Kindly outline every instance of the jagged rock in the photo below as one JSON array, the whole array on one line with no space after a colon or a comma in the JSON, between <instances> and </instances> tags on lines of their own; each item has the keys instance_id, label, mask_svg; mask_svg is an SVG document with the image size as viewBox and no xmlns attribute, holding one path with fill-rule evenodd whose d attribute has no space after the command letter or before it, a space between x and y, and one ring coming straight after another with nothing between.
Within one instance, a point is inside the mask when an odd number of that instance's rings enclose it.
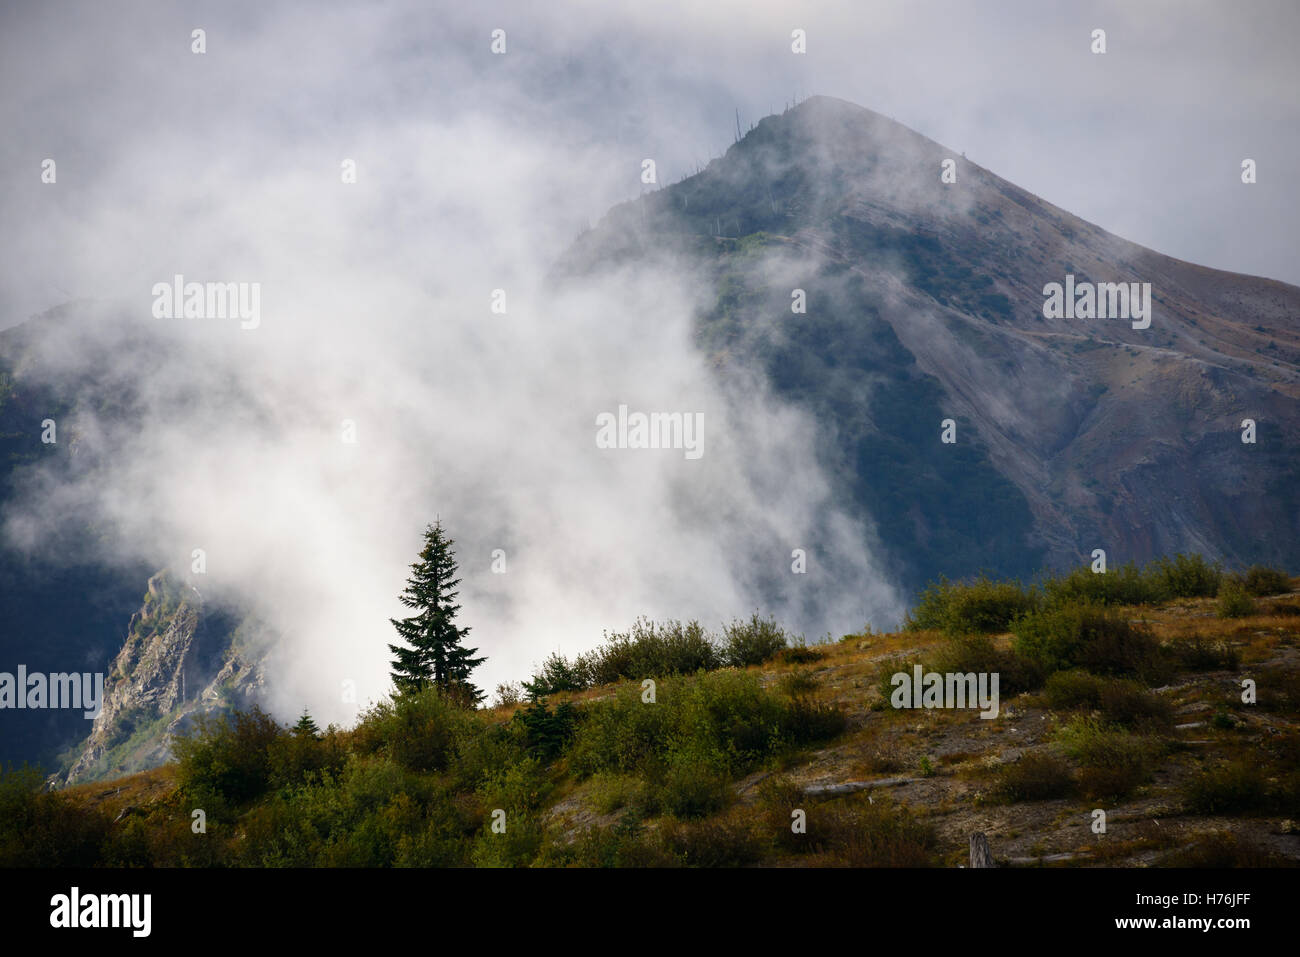
<instances>
[{"instance_id":1,"label":"jagged rock","mask_svg":"<svg viewBox=\"0 0 1300 957\"><path fill-rule=\"evenodd\" d=\"M61 787L84 780L156 766L170 759L172 738L198 713L229 708L245 708L257 702L264 688L262 656L234 641L235 623L224 613L207 607L201 594L191 586L174 581L166 571L150 577L142 608L132 616L124 644L106 675L104 705L77 757L71 761L65 774L52 776L51 782Z\"/></svg>"}]
</instances>

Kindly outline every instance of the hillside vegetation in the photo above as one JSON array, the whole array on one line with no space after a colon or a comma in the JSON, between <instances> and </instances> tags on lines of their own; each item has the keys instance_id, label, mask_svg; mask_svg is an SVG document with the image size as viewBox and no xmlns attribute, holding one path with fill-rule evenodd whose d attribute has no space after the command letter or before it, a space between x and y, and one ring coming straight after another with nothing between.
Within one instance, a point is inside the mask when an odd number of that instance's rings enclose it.
<instances>
[{"instance_id":1,"label":"hillside vegetation","mask_svg":"<svg viewBox=\"0 0 1300 957\"><path fill-rule=\"evenodd\" d=\"M901 632L848 634L836 643L805 647L757 616L712 637L693 624L642 622L574 662L553 655L521 690L500 688L497 706L470 711L427 691L378 703L352 729L317 729L308 717L289 729L259 711L208 720L177 745L175 763L118 780L45 793L36 771L11 770L0 777L0 863L25 866L954 866L965 863L970 833L987 833L999 864L1253 866L1300 861L1300 603L1288 576L1262 567L1232 576L1196 557L1179 557L1099 575L1082 569L1029 586L986 579L936 583L924 592ZM1002 705L992 721L969 709L896 709L890 703L890 677L919 665L929 672L997 672Z\"/></svg>"}]
</instances>

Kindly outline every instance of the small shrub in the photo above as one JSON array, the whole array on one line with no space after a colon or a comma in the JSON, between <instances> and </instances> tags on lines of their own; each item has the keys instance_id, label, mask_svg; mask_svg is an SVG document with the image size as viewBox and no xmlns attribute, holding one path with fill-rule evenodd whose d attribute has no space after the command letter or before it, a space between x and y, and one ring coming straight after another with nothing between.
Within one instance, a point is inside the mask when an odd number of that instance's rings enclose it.
<instances>
[{"instance_id":1,"label":"small shrub","mask_svg":"<svg viewBox=\"0 0 1300 957\"><path fill-rule=\"evenodd\" d=\"M101 849L109 838L110 826L106 817L97 811L74 804L64 793L44 791L44 776L36 768L0 769L0 867L36 867L72 868L96 866L101 863Z\"/></svg>"},{"instance_id":2,"label":"small shrub","mask_svg":"<svg viewBox=\"0 0 1300 957\"><path fill-rule=\"evenodd\" d=\"M1256 761L1238 760L1217 765L1196 775L1188 784L1186 795L1188 809L1194 813L1210 815L1247 813L1264 809L1267 803L1268 787L1264 772Z\"/></svg>"},{"instance_id":3,"label":"small shrub","mask_svg":"<svg viewBox=\"0 0 1300 957\"><path fill-rule=\"evenodd\" d=\"M818 680L807 671L799 670L780 676L777 680L776 684L781 693L791 697L796 697L816 690L818 686Z\"/></svg>"},{"instance_id":4,"label":"small shrub","mask_svg":"<svg viewBox=\"0 0 1300 957\"><path fill-rule=\"evenodd\" d=\"M749 823L741 821L708 820L704 821L669 822L662 828L661 839L663 846L678 861L689 867L743 867L755 865L763 858L764 845Z\"/></svg>"},{"instance_id":5,"label":"small shrub","mask_svg":"<svg viewBox=\"0 0 1300 957\"><path fill-rule=\"evenodd\" d=\"M665 811L678 818L699 818L720 810L727 804L730 795L729 780L725 767L715 756L702 749L689 749L675 753L670 757L655 794L656 803Z\"/></svg>"},{"instance_id":6,"label":"small shrub","mask_svg":"<svg viewBox=\"0 0 1300 957\"><path fill-rule=\"evenodd\" d=\"M272 782L271 748L281 739L290 735L271 716L255 707L251 711L225 715L198 715L186 736L177 738L173 746L178 766L178 782L183 792L209 810L242 804L264 793Z\"/></svg>"},{"instance_id":7,"label":"small shrub","mask_svg":"<svg viewBox=\"0 0 1300 957\"><path fill-rule=\"evenodd\" d=\"M1043 689L1044 698L1049 707L1054 710L1093 710L1100 707L1104 680L1082 669L1054 672L1047 680Z\"/></svg>"},{"instance_id":8,"label":"small shrub","mask_svg":"<svg viewBox=\"0 0 1300 957\"><path fill-rule=\"evenodd\" d=\"M776 660L784 664L808 664L821 660L824 654L822 650L804 645L796 645L780 650L776 656Z\"/></svg>"},{"instance_id":9,"label":"small shrub","mask_svg":"<svg viewBox=\"0 0 1300 957\"><path fill-rule=\"evenodd\" d=\"M1226 580L1220 590L1216 610L1218 617L1225 619L1232 619L1246 617L1256 613L1255 603L1243 584L1239 580Z\"/></svg>"},{"instance_id":10,"label":"small shrub","mask_svg":"<svg viewBox=\"0 0 1300 957\"><path fill-rule=\"evenodd\" d=\"M1233 833L1216 833L1198 838L1190 846L1173 852L1158 861L1158 866L1167 867L1205 869L1236 868L1295 867L1295 861L1271 850L1243 840Z\"/></svg>"},{"instance_id":11,"label":"small shrub","mask_svg":"<svg viewBox=\"0 0 1300 957\"><path fill-rule=\"evenodd\" d=\"M755 611L749 621L736 621L724 628L722 651L722 657L726 664L733 667L746 667L761 664L771 659L786 648L787 640L785 632L771 619L763 620Z\"/></svg>"},{"instance_id":12,"label":"small shrub","mask_svg":"<svg viewBox=\"0 0 1300 957\"><path fill-rule=\"evenodd\" d=\"M1198 635L1165 645L1166 651L1180 671L1195 672L1222 670L1236 670L1240 664L1238 651L1224 641L1214 641L1203 636Z\"/></svg>"},{"instance_id":13,"label":"small shrub","mask_svg":"<svg viewBox=\"0 0 1300 957\"><path fill-rule=\"evenodd\" d=\"M460 728L468 724L479 724L481 719L466 710L435 688L430 687L417 692L399 695L390 701L382 701L364 713L352 736L361 753L373 753L381 750L404 769L418 772L446 770L452 756L452 747Z\"/></svg>"},{"instance_id":14,"label":"small shrub","mask_svg":"<svg viewBox=\"0 0 1300 957\"><path fill-rule=\"evenodd\" d=\"M1290 592L1290 578L1286 573L1280 570L1260 565L1255 565L1246 570L1238 579L1247 593L1253 596L1261 597Z\"/></svg>"},{"instance_id":15,"label":"small shrub","mask_svg":"<svg viewBox=\"0 0 1300 957\"><path fill-rule=\"evenodd\" d=\"M1023 588L1018 582L995 582L983 575L969 582L950 582L945 577L923 589L916 606L905 619L904 626L908 630L937 630L949 635L987 634L1005 631L1013 620L1037 607L1037 595Z\"/></svg>"},{"instance_id":16,"label":"small shrub","mask_svg":"<svg viewBox=\"0 0 1300 957\"><path fill-rule=\"evenodd\" d=\"M563 656L556 652L545 659L539 672L529 680L522 683L523 689L530 701L536 701L543 697L559 692L570 692L583 690L587 685L585 678L578 666L569 663Z\"/></svg>"},{"instance_id":17,"label":"small shrub","mask_svg":"<svg viewBox=\"0 0 1300 957\"><path fill-rule=\"evenodd\" d=\"M1163 596L1149 576L1145 576L1132 562L1103 573L1095 573L1087 566L1078 567L1061 576L1049 576L1043 583L1046 604L1050 607L1084 604L1101 605L1137 605L1160 600Z\"/></svg>"},{"instance_id":18,"label":"small shrub","mask_svg":"<svg viewBox=\"0 0 1300 957\"><path fill-rule=\"evenodd\" d=\"M1089 797L1118 799L1126 796L1137 787L1150 779L1159 750L1149 738L1113 727L1097 717L1077 717L1068 722L1059 729L1057 738L1064 753L1079 763L1080 767L1077 779L1081 790Z\"/></svg>"},{"instance_id":19,"label":"small shrub","mask_svg":"<svg viewBox=\"0 0 1300 957\"><path fill-rule=\"evenodd\" d=\"M1156 682L1168 676L1170 667L1158 643L1149 630L1131 623L1116 612L1100 606L1088 604L1068 604L1026 616L1013 625L1015 651L1037 664L1047 672L1081 667L1096 674L1133 675L1149 682Z\"/></svg>"},{"instance_id":20,"label":"small shrub","mask_svg":"<svg viewBox=\"0 0 1300 957\"><path fill-rule=\"evenodd\" d=\"M1069 766L1050 751L1034 751L1022 754L1018 761L1002 766L999 770L995 792L1009 801L1028 801L1047 800L1069 796L1074 792L1075 787Z\"/></svg>"},{"instance_id":21,"label":"small shrub","mask_svg":"<svg viewBox=\"0 0 1300 957\"><path fill-rule=\"evenodd\" d=\"M1182 597L1214 597L1218 592L1222 578L1222 570L1218 565L1206 561L1202 556L1178 554L1173 559L1161 558L1150 563L1144 570L1144 577L1149 581L1151 594L1162 599Z\"/></svg>"}]
</instances>

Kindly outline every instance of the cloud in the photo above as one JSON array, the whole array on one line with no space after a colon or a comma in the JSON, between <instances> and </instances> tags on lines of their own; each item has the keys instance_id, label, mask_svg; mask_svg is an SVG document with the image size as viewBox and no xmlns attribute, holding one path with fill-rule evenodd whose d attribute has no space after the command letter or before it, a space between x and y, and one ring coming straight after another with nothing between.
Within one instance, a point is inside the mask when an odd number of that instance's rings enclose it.
<instances>
[{"instance_id":1,"label":"cloud","mask_svg":"<svg viewBox=\"0 0 1300 957\"><path fill-rule=\"evenodd\" d=\"M811 449L812 425L758 388L721 385L693 346L688 322L703 292L680 275L645 272L561 295L544 278L573 237L615 203L641 193L640 161L653 157L666 184L730 145L737 108L745 127L798 94L829 93L879 110L1068 209L1172 255L1295 281L1297 207L1282 164L1296 152L1295 66L1281 39L1294 19L1285 6L1261 7L1252 26L1219 9L1101 4L1066 18L1027 2L992 12L962 4L823 4L611 5L593 3L502 5L485 12L444 5L74 4L7 10L0 41L6 241L0 299L5 325L71 297L113 300L132 318L149 321L150 286L170 278L261 283L262 326L250 331L220 320L156 321L121 369L139 390L144 417L133 430L87 420L82 425L111 455L108 471L66 488L32 487L34 513L10 531L50 539L60 517L91 516L115 528L114 551L186 567L191 548L204 547L213 584L250 605L282 636L281 705L339 719L338 681L351 677L370 698L386 686L388 623L424 523L441 514L461 549L464 617L489 660L482 683L520 677L550 650L579 651L639 614L701 617L710 626L763 605L810 634L895 618L899 603L873 553L871 533L834 510ZM596 449L595 416L622 403L648 410L704 412L706 455L696 462L670 452ZM1261 161L1259 189L1244 195L1234 172L1238 152ZM1094 19L1111 30L1109 60L1081 54ZM789 575L790 550L802 546L821 556L805 579ZM789 53L792 28L808 29L808 55ZM58 185L39 183L40 160L58 160ZM489 32L507 29L508 54L489 53ZM206 29L208 53L190 53L190 30ZM1198 76L1202 95L1189 105L1180 77ZM493 289L507 291L507 314L489 311ZM490 572L493 548L507 552L507 574ZM357 445L339 441L343 419L357 423ZM357 184L339 181L345 159L357 162Z\"/></svg>"}]
</instances>

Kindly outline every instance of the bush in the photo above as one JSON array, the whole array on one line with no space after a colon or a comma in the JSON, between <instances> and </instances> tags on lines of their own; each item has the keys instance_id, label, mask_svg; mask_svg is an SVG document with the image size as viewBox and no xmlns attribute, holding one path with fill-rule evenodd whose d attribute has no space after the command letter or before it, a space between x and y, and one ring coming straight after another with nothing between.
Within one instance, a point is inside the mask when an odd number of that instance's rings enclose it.
<instances>
[{"instance_id":1,"label":"bush","mask_svg":"<svg viewBox=\"0 0 1300 957\"><path fill-rule=\"evenodd\" d=\"M1240 662L1238 652L1224 641L1214 641L1199 635L1170 643L1164 647L1168 655L1179 670L1193 672L1223 670L1237 670Z\"/></svg>"},{"instance_id":2,"label":"bush","mask_svg":"<svg viewBox=\"0 0 1300 957\"><path fill-rule=\"evenodd\" d=\"M249 711L226 715L198 715L186 736L176 738L173 746L178 768L178 780L181 790L198 807L203 807L211 815L254 799L264 793L272 783L272 766L271 753L274 746L290 734L271 717L256 707Z\"/></svg>"},{"instance_id":3,"label":"bush","mask_svg":"<svg viewBox=\"0 0 1300 957\"><path fill-rule=\"evenodd\" d=\"M557 653L552 653L543 663L541 671L529 681L523 681L523 689L530 701L534 701L557 692L569 692L582 690L588 686L584 676L578 667L569 663L564 657Z\"/></svg>"},{"instance_id":4,"label":"bush","mask_svg":"<svg viewBox=\"0 0 1300 957\"><path fill-rule=\"evenodd\" d=\"M904 628L908 630L937 630L949 635L984 634L1006 631L1012 620L1038 607L1037 593L1025 590L1018 582L995 582L983 576L969 582L951 582L942 577L922 591L916 607L905 619Z\"/></svg>"},{"instance_id":5,"label":"bush","mask_svg":"<svg viewBox=\"0 0 1300 957\"><path fill-rule=\"evenodd\" d=\"M1295 861L1273 851L1242 840L1232 833L1217 833L1197 839L1191 846L1175 851L1158 861L1158 866L1184 868L1247 868L1295 866Z\"/></svg>"},{"instance_id":6,"label":"bush","mask_svg":"<svg viewBox=\"0 0 1300 957\"><path fill-rule=\"evenodd\" d=\"M1246 570L1238 579L1247 593L1253 596L1260 597L1290 592L1290 578L1286 573L1280 570L1260 565L1255 565Z\"/></svg>"},{"instance_id":7,"label":"bush","mask_svg":"<svg viewBox=\"0 0 1300 957\"><path fill-rule=\"evenodd\" d=\"M1104 679L1081 669L1054 672L1047 680L1043 689L1044 698L1049 708L1056 710L1094 710L1100 707Z\"/></svg>"},{"instance_id":8,"label":"bush","mask_svg":"<svg viewBox=\"0 0 1300 957\"><path fill-rule=\"evenodd\" d=\"M821 660L825 653L821 649L802 645L796 645L779 650L775 659L782 664L808 664Z\"/></svg>"},{"instance_id":9,"label":"bush","mask_svg":"<svg viewBox=\"0 0 1300 957\"><path fill-rule=\"evenodd\" d=\"M542 762L549 762L560 756L570 743L576 731L577 712L569 702L563 702L553 712L544 701L537 701L516 712L513 720L523 725L528 750Z\"/></svg>"},{"instance_id":10,"label":"bush","mask_svg":"<svg viewBox=\"0 0 1300 957\"><path fill-rule=\"evenodd\" d=\"M756 675L744 672L724 671L660 681L655 704L642 703L640 686L629 683L620 688L613 698L588 703L570 753L571 766L583 777L603 771L640 774L645 778L667 773L670 764L689 754L693 760L707 756L711 764L732 774L742 773L779 751L835 733L843 727L844 716L836 709L799 698L789 699L762 687Z\"/></svg>"},{"instance_id":11,"label":"bush","mask_svg":"<svg viewBox=\"0 0 1300 957\"><path fill-rule=\"evenodd\" d=\"M574 668L577 678L587 686L612 683L623 679L637 680L714 670L723 664L723 655L697 621L684 624L678 621L655 623L643 618L637 620L630 632L606 634L604 645L585 655L579 656Z\"/></svg>"},{"instance_id":12,"label":"bush","mask_svg":"<svg viewBox=\"0 0 1300 957\"><path fill-rule=\"evenodd\" d=\"M1100 718L1079 716L1058 729L1058 739L1065 754L1080 764L1078 782L1082 791L1090 798L1119 799L1150 779L1159 750L1155 742L1145 737L1113 727Z\"/></svg>"},{"instance_id":13,"label":"bush","mask_svg":"<svg viewBox=\"0 0 1300 957\"><path fill-rule=\"evenodd\" d=\"M682 865L693 867L745 867L760 863L765 849L763 843L750 824L742 821L711 820L707 821L673 822L662 827L661 840L664 847Z\"/></svg>"},{"instance_id":14,"label":"bush","mask_svg":"<svg viewBox=\"0 0 1300 957\"><path fill-rule=\"evenodd\" d=\"M1043 585L1047 605L1054 607L1082 604L1103 605L1134 605L1157 601L1165 597L1149 576L1145 576L1132 562L1103 573L1095 573L1087 566L1078 567L1062 576L1048 576Z\"/></svg>"},{"instance_id":15,"label":"bush","mask_svg":"<svg viewBox=\"0 0 1300 957\"><path fill-rule=\"evenodd\" d=\"M761 664L773 658L788 646L785 632L771 619L763 620L755 612L748 622L736 621L725 628L722 655L726 664L735 667L744 667Z\"/></svg>"},{"instance_id":16,"label":"bush","mask_svg":"<svg viewBox=\"0 0 1300 957\"><path fill-rule=\"evenodd\" d=\"M341 769L345 761L346 753L338 734L333 728L320 738L304 734L288 734L277 736L268 747L268 756L271 788L280 788L294 785L320 771L336 772Z\"/></svg>"},{"instance_id":17,"label":"bush","mask_svg":"<svg viewBox=\"0 0 1300 957\"><path fill-rule=\"evenodd\" d=\"M8 768L0 772L0 867L50 867L54 868L91 867L101 863L101 849L109 837L110 826L106 817L97 811L77 805L62 793L44 791L44 778L38 769L25 766L19 769Z\"/></svg>"},{"instance_id":18,"label":"bush","mask_svg":"<svg viewBox=\"0 0 1300 957\"><path fill-rule=\"evenodd\" d=\"M722 809L730 798L729 779L725 759L715 751L705 746L688 746L669 755L666 768L653 792L653 799L658 808L678 818L694 818L706 816Z\"/></svg>"},{"instance_id":19,"label":"bush","mask_svg":"<svg viewBox=\"0 0 1300 957\"><path fill-rule=\"evenodd\" d=\"M1187 807L1193 813L1209 815L1246 813L1265 809L1268 797L1268 785L1263 771L1256 761L1238 760L1217 765L1196 775L1189 784L1187 790Z\"/></svg>"},{"instance_id":20,"label":"bush","mask_svg":"<svg viewBox=\"0 0 1300 957\"><path fill-rule=\"evenodd\" d=\"M415 693L399 695L390 701L380 702L364 713L352 737L362 754L381 751L403 768L414 771L440 771L447 768L452 756L453 742L465 727L481 726L481 719L444 696L437 688L429 687Z\"/></svg>"},{"instance_id":21,"label":"bush","mask_svg":"<svg viewBox=\"0 0 1300 957\"><path fill-rule=\"evenodd\" d=\"M1218 592L1222 577L1222 570L1218 565L1207 562L1202 556L1178 554L1171 560L1162 557L1150 563L1144 570L1144 576L1149 583L1151 593L1161 599L1180 597L1214 597Z\"/></svg>"},{"instance_id":22,"label":"bush","mask_svg":"<svg viewBox=\"0 0 1300 957\"><path fill-rule=\"evenodd\" d=\"M1216 612L1219 618L1229 619L1245 617L1255 614L1256 610L1255 603L1241 580L1231 579L1224 582L1220 590Z\"/></svg>"},{"instance_id":23,"label":"bush","mask_svg":"<svg viewBox=\"0 0 1300 957\"><path fill-rule=\"evenodd\" d=\"M778 786L765 791L765 823L785 849L798 853L821 855L816 863L850 867L923 867L935 865L936 834L932 826L916 818L910 810L881 795L869 796L861 794L823 801L803 796L794 788ZM791 830L791 812L800 808L806 813L806 833L798 834Z\"/></svg>"},{"instance_id":24,"label":"bush","mask_svg":"<svg viewBox=\"0 0 1300 957\"><path fill-rule=\"evenodd\" d=\"M1043 681L1043 671L1036 663L1019 655L1013 650L999 648L990 637L971 635L947 639L939 648L931 669L940 673L978 673L999 674L999 695L1011 696L1040 687Z\"/></svg>"},{"instance_id":25,"label":"bush","mask_svg":"<svg viewBox=\"0 0 1300 957\"><path fill-rule=\"evenodd\" d=\"M1147 629L1132 624L1113 610L1090 604L1067 604L1028 615L1013 624L1015 651L1049 672L1081 667L1098 674L1133 675L1150 682L1168 677L1170 669L1157 641Z\"/></svg>"},{"instance_id":26,"label":"bush","mask_svg":"<svg viewBox=\"0 0 1300 957\"><path fill-rule=\"evenodd\" d=\"M994 792L1010 801L1031 801L1055 799L1071 795L1076 790L1069 766L1057 756L1048 751L1037 751L1023 753L1018 761L1000 767Z\"/></svg>"}]
</instances>

